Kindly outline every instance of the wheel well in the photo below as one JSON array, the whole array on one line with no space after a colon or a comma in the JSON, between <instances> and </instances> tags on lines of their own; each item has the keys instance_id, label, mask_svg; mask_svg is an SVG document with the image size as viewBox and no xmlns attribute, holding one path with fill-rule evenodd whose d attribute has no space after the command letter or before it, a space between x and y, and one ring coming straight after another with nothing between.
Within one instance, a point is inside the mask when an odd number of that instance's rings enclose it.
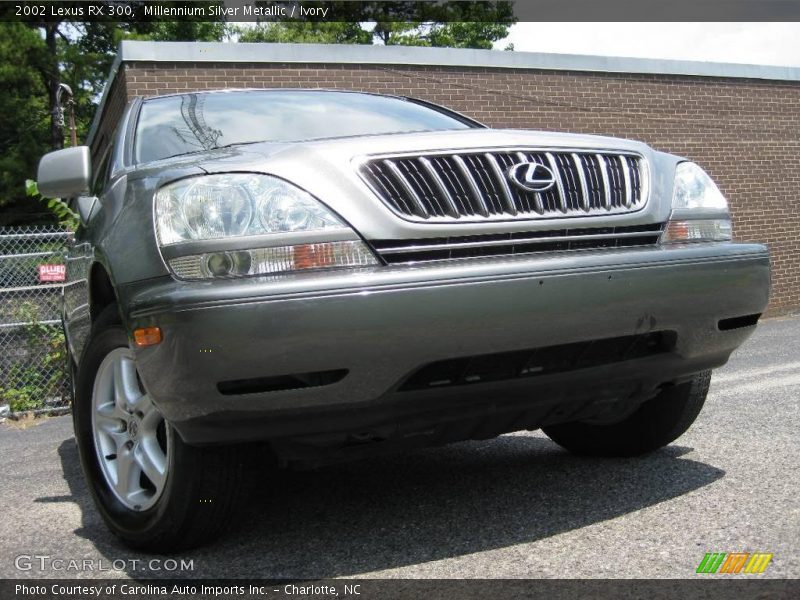
<instances>
[{"instance_id":1,"label":"wheel well","mask_svg":"<svg viewBox=\"0 0 800 600\"><path fill-rule=\"evenodd\" d=\"M115 304L117 300L110 277L104 267L99 264L95 264L91 270L89 280L89 293L90 315L93 323L106 307L112 304Z\"/></svg>"}]
</instances>

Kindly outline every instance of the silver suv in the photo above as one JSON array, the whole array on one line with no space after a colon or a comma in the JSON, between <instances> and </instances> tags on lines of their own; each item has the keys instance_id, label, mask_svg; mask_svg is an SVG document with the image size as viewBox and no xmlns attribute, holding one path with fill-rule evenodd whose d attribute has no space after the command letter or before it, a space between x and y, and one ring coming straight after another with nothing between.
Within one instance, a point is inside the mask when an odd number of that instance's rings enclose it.
<instances>
[{"instance_id":1,"label":"silver suv","mask_svg":"<svg viewBox=\"0 0 800 600\"><path fill-rule=\"evenodd\" d=\"M576 454L628 456L653 451L678 438L699 415L711 375L753 331L769 295L769 256L763 245L733 243L727 202L707 173L694 163L629 140L545 132L490 129L454 111L409 98L323 90L240 90L133 99L125 109L107 147L75 147L46 155L39 165L39 187L42 193L71 199L83 221L69 250L63 319L75 381L73 415L83 469L98 508L111 530L132 547L164 552L197 545L220 533L237 493L249 444L263 445L282 466L306 465L540 428L557 443Z\"/></svg>"}]
</instances>

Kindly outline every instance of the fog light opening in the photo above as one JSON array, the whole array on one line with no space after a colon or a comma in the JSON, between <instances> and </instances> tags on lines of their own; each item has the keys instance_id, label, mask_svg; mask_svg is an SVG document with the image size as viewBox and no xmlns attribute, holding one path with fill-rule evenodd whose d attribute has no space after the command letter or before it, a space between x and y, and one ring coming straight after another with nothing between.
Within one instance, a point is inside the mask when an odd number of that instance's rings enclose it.
<instances>
[{"instance_id":1,"label":"fog light opening","mask_svg":"<svg viewBox=\"0 0 800 600\"><path fill-rule=\"evenodd\" d=\"M758 322L761 315L759 314L753 314L738 317L723 319L718 322L718 329L721 331L726 331L748 327L755 326Z\"/></svg>"}]
</instances>

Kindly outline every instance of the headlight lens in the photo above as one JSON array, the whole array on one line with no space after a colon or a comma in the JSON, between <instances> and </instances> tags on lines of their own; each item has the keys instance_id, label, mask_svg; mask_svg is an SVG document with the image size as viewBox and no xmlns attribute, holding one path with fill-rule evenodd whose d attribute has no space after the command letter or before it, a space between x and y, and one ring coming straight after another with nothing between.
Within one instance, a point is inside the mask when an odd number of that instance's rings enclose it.
<instances>
[{"instance_id":1,"label":"headlight lens","mask_svg":"<svg viewBox=\"0 0 800 600\"><path fill-rule=\"evenodd\" d=\"M716 209L727 210L728 205L725 198L709 175L699 166L691 162L683 162L676 167L672 205L672 209Z\"/></svg>"},{"instance_id":2,"label":"headlight lens","mask_svg":"<svg viewBox=\"0 0 800 600\"><path fill-rule=\"evenodd\" d=\"M309 196L296 188L280 181L265 191L259 199L259 217L261 225L265 231L276 232L288 232L318 230L343 226L340 222L323 207Z\"/></svg>"},{"instance_id":3,"label":"headlight lens","mask_svg":"<svg viewBox=\"0 0 800 600\"><path fill-rule=\"evenodd\" d=\"M319 202L302 190L278 178L256 174L222 174L190 178L162 187L156 195L156 217L159 242L162 246L182 242L254 235L346 228L344 223Z\"/></svg>"},{"instance_id":4,"label":"headlight lens","mask_svg":"<svg viewBox=\"0 0 800 600\"><path fill-rule=\"evenodd\" d=\"M731 230L731 223L728 211L727 201L709 175L695 163L684 162L677 165L674 183L671 217L660 239L661 244L668 244L692 242L728 241L732 239Z\"/></svg>"},{"instance_id":5,"label":"headlight lens","mask_svg":"<svg viewBox=\"0 0 800 600\"><path fill-rule=\"evenodd\" d=\"M186 227L182 229L193 239L209 239L245 235L252 221L253 205L250 197L244 188L199 180L189 186L184 194L182 202L183 216Z\"/></svg>"},{"instance_id":6,"label":"headlight lens","mask_svg":"<svg viewBox=\"0 0 800 600\"><path fill-rule=\"evenodd\" d=\"M353 230L321 203L304 191L276 177L257 174L222 174L195 177L164 186L156 193L155 204L157 236L166 261L173 273L180 278L192 280L211 279L277 274L316 269L350 268L379 265L377 258ZM261 236L251 240L241 239L248 236ZM207 244L185 244L206 240Z\"/></svg>"}]
</instances>

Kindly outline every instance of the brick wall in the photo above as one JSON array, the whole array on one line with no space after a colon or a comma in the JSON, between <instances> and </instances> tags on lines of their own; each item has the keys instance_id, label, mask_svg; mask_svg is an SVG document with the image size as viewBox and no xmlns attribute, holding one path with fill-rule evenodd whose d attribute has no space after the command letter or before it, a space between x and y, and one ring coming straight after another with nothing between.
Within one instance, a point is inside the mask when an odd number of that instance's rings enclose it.
<instances>
[{"instance_id":1,"label":"brick wall","mask_svg":"<svg viewBox=\"0 0 800 600\"><path fill-rule=\"evenodd\" d=\"M373 91L415 96L448 106L492 126L530 128L628 137L644 141L655 148L694 159L711 173L731 203L736 240L768 242L773 254L773 296L769 311L774 315L800 307L800 122L800 82L665 75L622 74L494 68L352 65L331 64L139 63L124 63L106 108L117 111L124 97L232 87L320 87Z\"/></svg>"}]
</instances>

